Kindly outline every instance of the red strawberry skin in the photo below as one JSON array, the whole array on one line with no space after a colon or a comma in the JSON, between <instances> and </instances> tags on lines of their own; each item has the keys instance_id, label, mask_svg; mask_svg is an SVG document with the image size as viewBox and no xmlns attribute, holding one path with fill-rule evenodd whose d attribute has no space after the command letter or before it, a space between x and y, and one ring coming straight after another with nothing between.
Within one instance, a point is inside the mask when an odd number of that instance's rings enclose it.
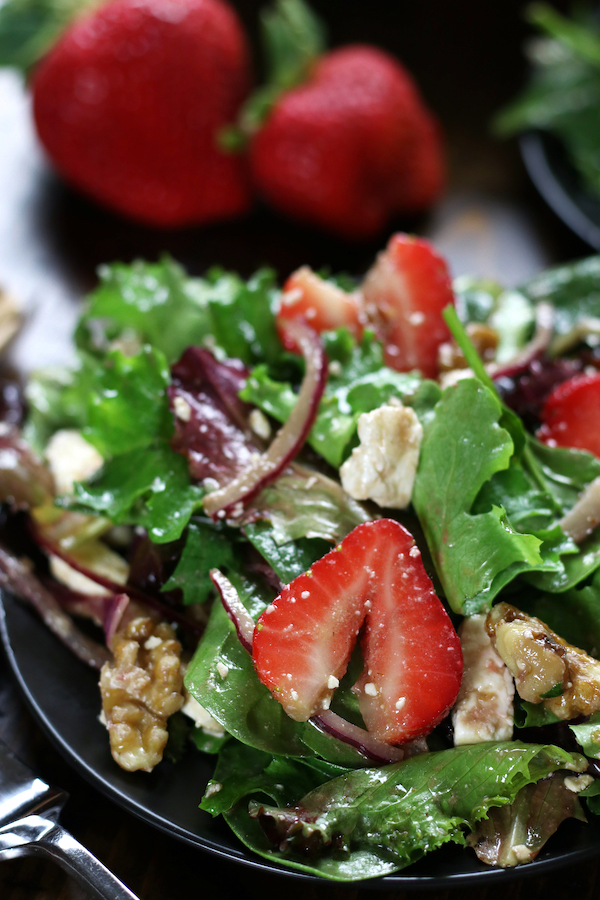
<instances>
[{"instance_id":1,"label":"red strawberry skin","mask_svg":"<svg viewBox=\"0 0 600 900\"><path fill-rule=\"evenodd\" d=\"M400 371L421 370L426 377L435 378L438 372L438 354L440 344L450 339L450 333L442 315L443 308L454 303L451 278L445 261L428 241L405 234L394 234L367 274L363 283L363 292L367 319L384 345L385 360L388 366Z\"/></svg>"},{"instance_id":2,"label":"red strawberry skin","mask_svg":"<svg viewBox=\"0 0 600 900\"><path fill-rule=\"evenodd\" d=\"M379 233L393 214L424 209L433 203L444 187L445 169L439 128L422 101L411 77L395 58L369 45L350 45L324 54L316 63L311 80L283 95L277 102L265 124L253 140L250 151L250 164L257 193L282 213L350 239L364 239Z\"/></svg>"},{"instance_id":3,"label":"red strawberry skin","mask_svg":"<svg viewBox=\"0 0 600 900\"><path fill-rule=\"evenodd\" d=\"M560 384L551 392L546 401L542 413L542 425L536 436L543 442L554 446L581 449L600 457L600 374L578 375Z\"/></svg>"},{"instance_id":4,"label":"red strawberry skin","mask_svg":"<svg viewBox=\"0 0 600 900\"><path fill-rule=\"evenodd\" d=\"M357 526L339 545L286 587L258 620L253 639L253 658L256 672L291 717L302 722L328 706L337 682L343 677L357 636L366 622L362 642L365 668L355 687L366 727L378 738L392 744L404 743L429 732L446 714L457 696L462 675L462 656L459 638L423 567L421 556L410 533L393 519L382 519Z\"/></svg>"},{"instance_id":5,"label":"red strawberry skin","mask_svg":"<svg viewBox=\"0 0 600 900\"><path fill-rule=\"evenodd\" d=\"M219 131L234 119L249 87L249 55L245 37L235 11L222 0L112 0L76 20L38 66L32 84L35 121L39 137L55 167L68 183L111 210L149 226L169 228L209 222L240 214L249 207L249 195L242 158L222 152L216 144Z\"/></svg>"}]
</instances>

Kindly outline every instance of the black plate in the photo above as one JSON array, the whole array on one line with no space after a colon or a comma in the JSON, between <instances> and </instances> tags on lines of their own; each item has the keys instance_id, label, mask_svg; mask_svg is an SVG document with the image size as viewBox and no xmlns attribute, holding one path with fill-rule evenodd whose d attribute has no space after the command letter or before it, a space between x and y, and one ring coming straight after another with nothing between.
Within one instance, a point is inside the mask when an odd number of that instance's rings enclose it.
<instances>
[{"instance_id":1,"label":"black plate","mask_svg":"<svg viewBox=\"0 0 600 900\"><path fill-rule=\"evenodd\" d=\"M147 823L194 847L265 872L272 871L309 882L324 882L316 877L290 870L251 854L241 845L222 822L199 810L197 805L212 771L211 759L190 750L177 765L164 761L152 774L130 774L118 768L110 756L106 731L98 719L100 705L96 673L79 662L46 628L31 610L8 594L0 593L0 630L10 665L34 716L69 763L98 790ZM495 870L481 864L472 852L449 845L397 875L356 883L352 887L408 890L461 886L480 887L511 878L544 874L556 868L576 864L598 853L600 846L600 823L596 820L587 825L573 821L565 822L535 862L519 869Z\"/></svg>"},{"instance_id":2,"label":"black plate","mask_svg":"<svg viewBox=\"0 0 600 900\"><path fill-rule=\"evenodd\" d=\"M560 142L550 134L539 131L532 131L523 135L520 140L521 154L529 175L535 186L544 199L560 219L578 236L596 250L600 250L600 200L587 191Z\"/></svg>"}]
</instances>

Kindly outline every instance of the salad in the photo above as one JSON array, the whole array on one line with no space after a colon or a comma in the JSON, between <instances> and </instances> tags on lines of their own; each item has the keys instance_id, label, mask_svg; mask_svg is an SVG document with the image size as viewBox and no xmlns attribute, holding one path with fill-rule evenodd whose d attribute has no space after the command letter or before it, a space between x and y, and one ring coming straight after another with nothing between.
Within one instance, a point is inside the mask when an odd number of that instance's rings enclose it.
<instances>
[{"instance_id":1,"label":"salad","mask_svg":"<svg viewBox=\"0 0 600 900\"><path fill-rule=\"evenodd\" d=\"M344 882L391 874L451 841L495 867L529 863L566 818L584 819L600 811L600 535L600 256L548 271L515 289L464 277L451 282L445 262L425 240L395 234L362 280L300 268L280 289L273 271L261 270L247 282L221 269L193 279L170 259L105 266L75 330L76 366L36 373L26 386L23 406L5 391L0 479L3 508L0 583L33 605L59 638L99 673L102 715L115 764L142 774L185 753L212 754L214 777L199 790L198 805L226 822L249 850L297 870Z\"/></svg>"}]
</instances>

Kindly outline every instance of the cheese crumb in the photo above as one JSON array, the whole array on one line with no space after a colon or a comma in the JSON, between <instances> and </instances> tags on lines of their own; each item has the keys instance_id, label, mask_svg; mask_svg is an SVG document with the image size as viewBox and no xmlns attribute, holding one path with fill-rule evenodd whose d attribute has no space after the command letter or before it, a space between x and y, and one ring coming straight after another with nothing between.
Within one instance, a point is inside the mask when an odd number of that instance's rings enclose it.
<instances>
[{"instance_id":1,"label":"cheese crumb","mask_svg":"<svg viewBox=\"0 0 600 900\"><path fill-rule=\"evenodd\" d=\"M330 689L336 689L339 685L339 681L334 675L330 675L327 682L327 687Z\"/></svg>"},{"instance_id":2,"label":"cheese crumb","mask_svg":"<svg viewBox=\"0 0 600 900\"><path fill-rule=\"evenodd\" d=\"M218 661L216 665L216 669L221 678L224 679L227 677L229 670L228 666L220 661Z\"/></svg>"},{"instance_id":3,"label":"cheese crumb","mask_svg":"<svg viewBox=\"0 0 600 900\"><path fill-rule=\"evenodd\" d=\"M377 696L378 691L376 686L373 682L369 682L365 684L364 689L365 694L372 696Z\"/></svg>"},{"instance_id":4,"label":"cheese crumb","mask_svg":"<svg viewBox=\"0 0 600 900\"><path fill-rule=\"evenodd\" d=\"M99 470L103 463L103 458L93 446L83 437L79 431L70 429L63 429L56 432L50 440L45 452L47 461L55 482L57 493L61 495L72 495L74 483L87 480Z\"/></svg>"},{"instance_id":5,"label":"cheese crumb","mask_svg":"<svg viewBox=\"0 0 600 900\"><path fill-rule=\"evenodd\" d=\"M259 437L266 441L271 437L272 430L269 421L261 410L256 408L250 412L249 419L250 429Z\"/></svg>"},{"instance_id":6,"label":"cheese crumb","mask_svg":"<svg viewBox=\"0 0 600 900\"><path fill-rule=\"evenodd\" d=\"M423 429L413 409L391 402L371 412L362 414L358 421L358 434L360 443L340 469L340 477L345 491L356 500L372 500L382 507L404 510L410 503L418 462Z\"/></svg>"},{"instance_id":7,"label":"cheese crumb","mask_svg":"<svg viewBox=\"0 0 600 900\"><path fill-rule=\"evenodd\" d=\"M179 395L176 395L173 401L174 416L184 422L190 422L192 410L190 405L184 398Z\"/></svg>"}]
</instances>

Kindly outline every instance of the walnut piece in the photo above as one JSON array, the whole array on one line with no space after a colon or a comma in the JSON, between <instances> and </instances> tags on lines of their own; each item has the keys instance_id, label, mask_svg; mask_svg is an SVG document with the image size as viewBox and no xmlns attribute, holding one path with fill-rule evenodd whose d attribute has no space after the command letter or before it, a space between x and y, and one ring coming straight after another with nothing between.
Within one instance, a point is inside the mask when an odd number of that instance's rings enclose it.
<instances>
[{"instance_id":1,"label":"walnut piece","mask_svg":"<svg viewBox=\"0 0 600 900\"><path fill-rule=\"evenodd\" d=\"M588 716L600 710L600 662L562 639L540 620L524 613L506 603L499 603L487 615L486 626L497 650L515 679L517 691L524 700L536 704L541 703L558 718L565 720L583 715ZM558 696L543 696L560 691Z\"/></svg>"},{"instance_id":2,"label":"walnut piece","mask_svg":"<svg viewBox=\"0 0 600 900\"><path fill-rule=\"evenodd\" d=\"M183 704L183 678L180 660L181 646L175 638L173 629L165 622L157 623L148 617L138 617L130 622L122 632L118 632L113 639L114 664L106 663L101 669L100 684L104 716L109 733L112 757L126 771L151 771L161 760L168 736L166 725L168 717L179 710Z\"/></svg>"}]
</instances>

